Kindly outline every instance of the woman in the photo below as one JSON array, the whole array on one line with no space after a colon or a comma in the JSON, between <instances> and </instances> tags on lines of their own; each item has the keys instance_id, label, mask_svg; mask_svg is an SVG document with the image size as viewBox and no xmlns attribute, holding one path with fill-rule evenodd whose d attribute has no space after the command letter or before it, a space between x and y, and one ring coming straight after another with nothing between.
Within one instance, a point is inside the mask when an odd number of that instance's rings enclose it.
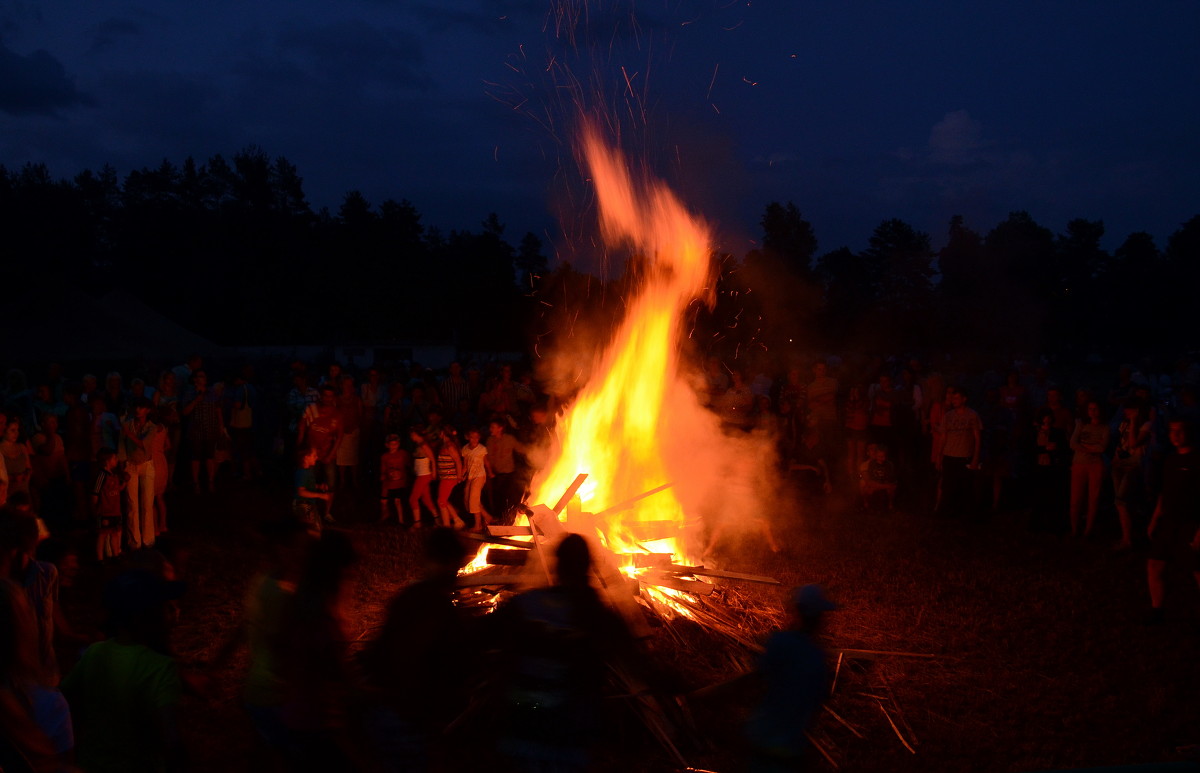
<instances>
[{"instance_id":1,"label":"woman","mask_svg":"<svg viewBox=\"0 0 1200 773\"><path fill-rule=\"evenodd\" d=\"M164 496L167 489L170 472L172 465L168 459L173 449L168 432L161 422L160 414L155 414L153 419L157 419L158 429L151 437L150 448L155 474L154 480L153 503L155 530L156 537L167 532L167 512Z\"/></svg>"},{"instance_id":2,"label":"woman","mask_svg":"<svg viewBox=\"0 0 1200 773\"><path fill-rule=\"evenodd\" d=\"M844 407L844 425L846 432L847 470L847 480L856 480L861 466L867 460L868 430L870 417L868 403L861 385L851 385Z\"/></svg>"},{"instance_id":3,"label":"woman","mask_svg":"<svg viewBox=\"0 0 1200 773\"><path fill-rule=\"evenodd\" d=\"M1090 537L1094 527L1104 470L1103 454L1107 447L1109 439L1109 426L1101 419L1101 409L1098 400L1092 399L1087 402L1086 411L1087 421L1077 420L1069 445L1074 453L1071 466L1070 519L1072 536L1078 536L1081 512L1086 505L1086 519L1083 532L1083 537Z\"/></svg>"},{"instance_id":4,"label":"woman","mask_svg":"<svg viewBox=\"0 0 1200 773\"><path fill-rule=\"evenodd\" d=\"M0 443L0 453L3 457L9 483L8 488L8 496L18 492L29 493L32 470L28 445L20 438L21 430L20 418L10 417L5 425Z\"/></svg>"},{"instance_id":5,"label":"woman","mask_svg":"<svg viewBox=\"0 0 1200 773\"><path fill-rule=\"evenodd\" d=\"M440 444L437 455L438 501L438 511L441 521L441 525L448 528L463 529L467 525L459 516L456 508L449 502L453 489L463 481L463 461L452 429L446 428L440 432Z\"/></svg>"},{"instance_id":6,"label":"woman","mask_svg":"<svg viewBox=\"0 0 1200 773\"><path fill-rule=\"evenodd\" d=\"M419 426L410 432L410 438L414 446L413 456L414 480L409 502L413 520L413 527L420 527L422 523L420 506L422 502L434 515L436 520L439 511L434 504L430 491L433 480L433 464L435 455L422 430Z\"/></svg>"},{"instance_id":7,"label":"woman","mask_svg":"<svg viewBox=\"0 0 1200 773\"><path fill-rule=\"evenodd\" d=\"M172 370L164 370L160 376L158 389L153 397L157 412L158 423L165 429L166 439L166 465L162 475L163 484L170 490L181 441L181 420L177 377Z\"/></svg>"},{"instance_id":8,"label":"woman","mask_svg":"<svg viewBox=\"0 0 1200 773\"><path fill-rule=\"evenodd\" d=\"M1132 397L1122 405L1123 418L1118 429L1118 438L1111 471L1115 496L1115 504L1121 530L1121 538L1115 549L1123 551L1132 548L1132 519L1130 506L1138 494L1142 474L1144 453L1150 442L1152 426L1149 407L1146 403Z\"/></svg>"}]
</instances>

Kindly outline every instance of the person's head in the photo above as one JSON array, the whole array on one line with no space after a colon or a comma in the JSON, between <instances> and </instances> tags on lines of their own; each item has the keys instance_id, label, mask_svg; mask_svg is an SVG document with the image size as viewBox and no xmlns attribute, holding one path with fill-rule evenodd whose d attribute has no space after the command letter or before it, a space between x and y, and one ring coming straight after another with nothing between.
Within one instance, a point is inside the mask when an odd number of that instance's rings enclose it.
<instances>
[{"instance_id":1,"label":"person's head","mask_svg":"<svg viewBox=\"0 0 1200 773\"><path fill-rule=\"evenodd\" d=\"M1057 408L1061 406L1063 402L1063 395L1061 389L1052 386L1047 392L1047 405L1052 408Z\"/></svg>"},{"instance_id":2,"label":"person's head","mask_svg":"<svg viewBox=\"0 0 1200 773\"><path fill-rule=\"evenodd\" d=\"M316 465L319 455L319 450L313 446L309 445L304 447L300 454L301 466L305 468L310 468Z\"/></svg>"},{"instance_id":3,"label":"person's head","mask_svg":"<svg viewBox=\"0 0 1200 773\"><path fill-rule=\"evenodd\" d=\"M823 378L827 375L828 367L826 363L822 360L817 360L812 366L812 372L815 378Z\"/></svg>"},{"instance_id":4,"label":"person's head","mask_svg":"<svg viewBox=\"0 0 1200 773\"><path fill-rule=\"evenodd\" d=\"M399 450L401 443L401 439L399 435L391 432L385 439L385 446L388 452L394 453Z\"/></svg>"},{"instance_id":5,"label":"person's head","mask_svg":"<svg viewBox=\"0 0 1200 773\"><path fill-rule=\"evenodd\" d=\"M35 389L35 398L37 402L44 403L49 403L51 400L51 390L49 384L38 384Z\"/></svg>"},{"instance_id":6,"label":"person's head","mask_svg":"<svg viewBox=\"0 0 1200 773\"><path fill-rule=\"evenodd\" d=\"M958 408L964 406L967 401L967 395L960 387L948 387L946 391L946 400L948 405L952 408Z\"/></svg>"},{"instance_id":7,"label":"person's head","mask_svg":"<svg viewBox=\"0 0 1200 773\"><path fill-rule=\"evenodd\" d=\"M343 369L339 363L334 362L329 365L328 370L328 380L332 382L340 378Z\"/></svg>"},{"instance_id":8,"label":"person's head","mask_svg":"<svg viewBox=\"0 0 1200 773\"><path fill-rule=\"evenodd\" d=\"M801 630L811 633L817 632L825 612L837 610L837 605L828 600L820 586L815 584L808 584L792 589L790 600L790 610L793 615L794 621Z\"/></svg>"},{"instance_id":9,"label":"person's head","mask_svg":"<svg viewBox=\"0 0 1200 773\"><path fill-rule=\"evenodd\" d=\"M888 451L887 445L882 444L875 444L871 446L870 455L873 462L880 463L887 461Z\"/></svg>"},{"instance_id":10,"label":"person's head","mask_svg":"<svg viewBox=\"0 0 1200 773\"><path fill-rule=\"evenodd\" d=\"M438 433L439 442L444 446L446 445L457 446L457 432L453 427L447 426L443 426Z\"/></svg>"},{"instance_id":11,"label":"person's head","mask_svg":"<svg viewBox=\"0 0 1200 773\"><path fill-rule=\"evenodd\" d=\"M1055 418L1054 413L1048 406L1038 414L1037 425L1040 429L1047 430L1054 426Z\"/></svg>"},{"instance_id":12,"label":"person's head","mask_svg":"<svg viewBox=\"0 0 1200 773\"><path fill-rule=\"evenodd\" d=\"M175 373L170 370L166 370L161 373L159 380L159 388L164 391L173 392L177 387L177 379Z\"/></svg>"},{"instance_id":13,"label":"person's head","mask_svg":"<svg viewBox=\"0 0 1200 773\"><path fill-rule=\"evenodd\" d=\"M307 375L304 371L297 371L293 373L292 378L293 386L297 389L302 391L306 389L308 380Z\"/></svg>"},{"instance_id":14,"label":"person's head","mask_svg":"<svg viewBox=\"0 0 1200 773\"><path fill-rule=\"evenodd\" d=\"M1135 422L1144 421L1144 417L1148 415L1148 403L1139 397L1135 396L1124 401L1122 405L1122 410L1124 418L1128 421Z\"/></svg>"},{"instance_id":15,"label":"person's head","mask_svg":"<svg viewBox=\"0 0 1200 773\"><path fill-rule=\"evenodd\" d=\"M1102 420L1101 415L1102 415L1100 403L1094 399L1090 399L1086 405L1086 414L1089 421L1093 423L1100 423Z\"/></svg>"},{"instance_id":16,"label":"person's head","mask_svg":"<svg viewBox=\"0 0 1200 773\"><path fill-rule=\"evenodd\" d=\"M438 527L431 531L425 543L424 557L427 577L452 581L458 572L466 563L467 551L462 541L454 530L447 527Z\"/></svg>"},{"instance_id":17,"label":"person's head","mask_svg":"<svg viewBox=\"0 0 1200 773\"><path fill-rule=\"evenodd\" d=\"M556 549L556 558L557 564L556 573L560 585L571 587L585 586L589 583L588 576L592 562L589 546L585 538L578 534L572 533L565 536Z\"/></svg>"},{"instance_id":18,"label":"person's head","mask_svg":"<svg viewBox=\"0 0 1200 773\"><path fill-rule=\"evenodd\" d=\"M207 373L201 369L197 369L192 372L190 376L190 380L193 386L198 389L203 389L207 387L208 383Z\"/></svg>"},{"instance_id":19,"label":"person's head","mask_svg":"<svg viewBox=\"0 0 1200 773\"><path fill-rule=\"evenodd\" d=\"M892 379L890 375L886 374L881 374L879 378L879 385L882 390L887 390L891 389L892 385Z\"/></svg>"},{"instance_id":20,"label":"person's head","mask_svg":"<svg viewBox=\"0 0 1200 773\"><path fill-rule=\"evenodd\" d=\"M480 443L481 438L479 430L474 428L467 431L466 436L468 444L471 448L476 448Z\"/></svg>"},{"instance_id":21,"label":"person's head","mask_svg":"<svg viewBox=\"0 0 1200 773\"><path fill-rule=\"evenodd\" d=\"M57 414L50 412L43 412L39 418L43 432L48 436L56 434L59 426L59 420Z\"/></svg>"},{"instance_id":22,"label":"person's head","mask_svg":"<svg viewBox=\"0 0 1200 773\"><path fill-rule=\"evenodd\" d=\"M106 390L111 393L116 393L121 390L123 381L121 374L113 370L106 375L105 384Z\"/></svg>"},{"instance_id":23,"label":"person's head","mask_svg":"<svg viewBox=\"0 0 1200 773\"><path fill-rule=\"evenodd\" d=\"M413 443L418 446L425 445L427 442L427 438L425 432L425 428L420 426L416 426L410 429L410 438Z\"/></svg>"},{"instance_id":24,"label":"person's head","mask_svg":"<svg viewBox=\"0 0 1200 773\"><path fill-rule=\"evenodd\" d=\"M337 395L333 386L328 381L320 390L320 405L325 408L335 408Z\"/></svg>"},{"instance_id":25,"label":"person's head","mask_svg":"<svg viewBox=\"0 0 1200 773\"><path fill-rule=\"evenodd\" d=\"M84 375L81 381L82 383L82 392L85 394L90 394L96 390L98 382L97 377L93 374L88 373Z\"/></svg>"},{"instance_id":26,"label":"person's head","mask_svg":"<svg viewBox=\"0 0 1200 773\"><path fill-rule=\"evenodd\" d=\"M505 425L501 422L497 420L489 421L489 435L492 437L499 437L503 435L505 431Z\"/></svg>"},{"instance_id":27,"label":"person's head","mask_svg":"<svg viewBox=\"0 0 1200 773\"><path fill-rule=\"evenodd\" d=\"M462 367L458 361L450 363L448 370L450 376L456 378L461 377Z\"/></svg>"},{"instance_id":28,"label":"person's head","mask_svg":"<svg viewBox=\"0 0 1200 773\"><path fill-rule=\"evenodd\" d=\"M99 450L97 454L97 462L100 468L110 472L116 469L117 463L117 455L115 450L106 447Z\"/></svg>"},{"instance_id":29,"label":"person's head","mask_svg":"<svg viewBox=\"0 0 1200 773\"><path fill-rule=\"evenodd\" d=\"M63 403L69 407L73 407L79 403L80 391L78 386L73 385L69 385L64 388L62 393L63 397Z\"/></svg>"},{"instance_id":30,"label":"person's head","mask_svg":"<svg viewBox=\"0 0 1200 773\"><path fill-rule=\"evenodd\" d=\"M146 385L144 380L140 378L133 378L130 383L130 394L136 397L140 397L145 395L145 391Z\"/></svg>"},{"instance_id":31,"label":"person's head","mask_svg":"<svg viewBox=\"0 0 1200 773\"><path fill-rule=\"evenodd\" d=\"M153 407L151 400L144 396L136 398L133 402L133 407L136 418L140 421L145 420L149 415Z\"/></svg>"},{"instance_id":32,"label":"person's head","mask_svg":"<svg viewBox=\"0 0 1200 773\"><path fill-rule=\"evenodd\" d=\"M11 503L0 511L0 569L7 567L9 572L23 570L34 557L40 536L37 518L31 512L23 512Z\"/></svg>"},{"instance_id":33,"label":"person's head","mask_svg":"<svg viewBox=\"0 0 1200 773\"><path fill-rule=\"evenodd\" d=\"M354 376L347 374L340 377L341 394L347 396L355 394L355 385Z\"/></svg>"},{"instance_id":34,"label":"person's head","mask_svg":"<svg viewBox=\"0 0 1200 773\"><path fill-rule=\"evenodd\" d=\"M1190 422L1179 419L1171 419L1168 424L1168 436L1172 445L1177 451L1186 452L1190 452L1194 441L1194 429Z\"/></svg>"},{"instance_id":35,"label":"person's head","mask_svg":"<svg viewBox=\"0 0 1200 773\"><path fill-rule=\"evenodd\" d=\"M9 419L3 431L3 440L10 442L17 442L20 434L21 427L19 418L14 416Z\"/></svg>"}]
</instances>

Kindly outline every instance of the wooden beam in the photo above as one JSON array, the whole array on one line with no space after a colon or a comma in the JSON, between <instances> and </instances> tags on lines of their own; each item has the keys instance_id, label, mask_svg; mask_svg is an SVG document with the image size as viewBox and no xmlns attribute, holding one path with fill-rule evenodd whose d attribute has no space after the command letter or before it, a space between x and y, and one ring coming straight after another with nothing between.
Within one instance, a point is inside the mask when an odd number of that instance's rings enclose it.
<instances>
[{"instance_id":1,"label":"wooden beam","mask_svg":"<svg viewBox=\"0 0 1200 773\"><path fill-rule=\"evenodd\" d=\"M487 563L492 565L509 566L523 566L531 552L526 550L491 548L487 550L486 559Z\"/></svg>"},{"instance_id":2,"label":"wooden beam","mask_svg":"<svg viewBox=\"0 0 1200 773\"><path fill-rule=\"evenodd\" d=\"M703 567L691 567L673 564L664 570L683 575L690 575L734 580L773 585L781 585L780 581L774 578L713 569L707 569Z\"/></svg>"},{"instance_id":3,"label":"wooden beam","mask_svg":"<svg viewBox=\"0 0 1200 773\"><path fill-rule=\"evenodd\" d=\"M595 516L599 518L631 508L637 502L668 489L674 484L666 483L655 488L613 505L596 513Z\"/></svg>"},{"instance_id":4,"label":"wooden beam","mask_svg":"<svg viewBox=\"0 0 1200 773\"><path fill-rule=\"evenodd\" d=\"M492 537L475 532L466 532L465 536L471 539L489 544L499 545L516 548L521 548L527 550L532 549L535 545L531 542L521 541L505 539L500 537Z\"/></svg>"},{"instance_id":5,"label":"wooden beam","mask_svg":"<svg viewBox=\"0 0 1200 773\"><path fill-rule=\"evenodd\" d=\"M525 536L532 536L532 529L529 525L519 526L513 525L509 526L496 524L486 526L486 534L496 537Z\"/></svg>"},{"instance_id":6,"label":"wooden beam","mask_svg":"<svg viewBox=\"0 0 1200 773\"><path fill-rule=\"evenodd\" d=\"M575 496L579 489L586 480L588 474L584 473L579 473L572 483L564 493L556 505L552 508L556 516L562 513L566 507L568 502Z\"/></svg>"}]
</instances>

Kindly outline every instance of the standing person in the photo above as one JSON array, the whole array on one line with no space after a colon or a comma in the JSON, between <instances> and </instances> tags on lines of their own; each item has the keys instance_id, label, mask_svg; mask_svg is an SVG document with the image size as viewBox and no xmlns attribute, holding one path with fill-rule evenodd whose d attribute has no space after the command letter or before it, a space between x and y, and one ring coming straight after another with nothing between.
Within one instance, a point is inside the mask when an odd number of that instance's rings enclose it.
<instances>
[{"instance_id":1,"label":"standing person","mask_svg":"<svg viewBox=\"0 0 1200 773\"><path fill-rule=\"evenodd\" d=\"M134 569L119 575L105 587L104 597L109 616L110 639L89 646L74 669L64 678L62 688L78 712L78 762L87 771L151 771L180 769L184 756L175 715L182 693L182 683L175 660L167 651L168 627L167 602L180 596L181 583L168 583L148 570Z\"/></svg>"},{"instance_id":2,"label":"standing person","mask_svg":"<svg viewBox=\"0 0 1200 773\"><path fill-rule=\"evenodd\" d=\"M477 660L470 622L454 602L456 575L469 557L461 541L451 529L438 528L431 531L425 546L420 579L402 589L388 604L386 616L378 637L367 645L361 660L368 686L367 726L383 770L410 773L440 769L429 761L450 722L463 710L469 665Z\"/></svg>"},{"instance_id":3,"label":"standing person","mask_svg":"<svg viewBox=\"0 0 1200 773\"><path fill-rule=\"evenodd\" d=\"M42 414L39 432L32 437L30 444L32 452L31 459L32 468L31 489L35 509L45 517L61 524L67 513L69 498L69 471L64 441L58 432L60 418L56 413Z\"/></svg>"},{"instance_id":4,"label":"standing person","mask_svg":"<svg viewBox=\"0 0 1200 773\"><path fill-rule=\"evenodd\" d=\"M164 429L166 436L166 466L160 470L156 468L156 473L160 473L163 479L161 485L165 485L167 490L173 490L174 474L182 441L182 420L178 382L174 372L166 369L160 376L158 389L154 397L158 424Z\"/></svg>"},{"instance_id":5,"label":"standing person","mask_svg":"<svg viewBox=\"0 0 1200 773\"><path fill-rule=\"evenodd\" d=\"M482 504L482 492L491 472L487 447L482 444L479 429L470 429L467 433L468 444L461 451L466 469L466 484L465 499L468 510L474 518L473 528L477 531L482 531L485 524L492 524L495 520Z\"/></svg>"},{"instance_id":6,"label":"standing person","mask_svg":"<svg viewBox=\"0 0 1200 773\"><path fill-rule=\"evenodd\" d=\"M357 488L360 457L361 434L364 406L355 386L353 376L343 375L340 380L340 393L337 399L337 408L342 421L343 435L337 451L337 462L339 481L339 487L350 488Z\"/></svg>"},{"instance_id":7,"label":"standing person","mask_svg":"<svg viewBox=\"0 0 1200 773\"><path fill-rule=\"evenodd\" d=\"M323 482L329 494L324 519L327 523L334 523L332 511L337 481L337 452L344 435L341 415L336 406L336 393L334 387L327 384L320 389L320 401L314 414L310 412L301 420L297 444L300 448L310 447L318 452L318 463L324 474Z\"/></svg>"},{"instance_id":8,"label":"standing person","mask_svg":"<svg viewBox=\"0 0 1200 773\"><path fill-rule=\"evenodd\" d=\"M99 562L119 557L121 553L122 513L121 506L121 494L125 487L125 481L117 469L117 455L113 449L101 449L97 456L98 471L91 489L91 511L93 515L97 537L96 544L96 557Z\"/></svg>"},{"instance_id":9,"label":"standing person","mask_svg":"<svg viewBox=\"0 0 1200 773\"><path fill-rule=\"evenodd\" d=\"M63 420L65 452L70 473L70 479L74 501L74 518L78 521L85 521L88 515L89 487L95 472L95 462L96 456L91 444L91 423L87 407L79 401L79 387L71 385L64 388L63 399L67 406L66 413Z\"/></svg>"},{"instance_id":10,"label":"standing person","mask_svg":"<svg viewBox=\"0 0 1200 773\"><path fill-rule=\"evenodd\" d=\"M153 458L153 437L159 428L148 418L151 407L150 401L143 397L134 402L134 416L124 423L117 457L123 463L127 478L126 491L127 497L126 542L133 550L154 545L156 532L154 503L155 481L155 468Z\"/></svg>"},{"instance_id":11,"label":"standing person","mask_svg":"<svg viewBox=\"0 0 1200 773\"><path fill-rule=\"evenodd\" d=\"M171 450L169 433L166 427L156 422L157 429L150 438L151 459L154 467L154 525L156 537L167 532L167 510L165 500L165 493L168 487L171 464L168 459Z\"/></svg>"},{"instance_id":12,"label":"standing person","mask_svg":"<svg viewBox=\"0 0 1200 773\"><path fill-rule=\"evenodd\" d=\"M464 473L462 457L451 429L444 427L439 434L440 442L436 459L438 491L437 495L438 511L442 526L463 529L466 525L450 500L454 489L462 482Z\"/></svg>"},{"instance_id":13,"label":"standing person","mask_svg":"<svg viewBox=\"0 0 1200 773\"><path fill-rule=\"evenodd\" d=\"M807 733L829 692L831 677L824 648L819 640L824 613L838 609L825 596L819 585L806 585L793 590L789 607L789 623L787 628L771 635L755 670L766 690L746 726L752 757L751 770L757 773L780 773L807 769L811 746Z\"/></svg>"},{"instance_id":14,"label":"standing person","mask_svg":"<svg viewBox=\"0 0 1200 773\"><path fill-rule=\"evenodd\" d=\"M1103 454L1107 448L1109 439L1109 427L1103 420L1099 401L1092 399L1086 405L1086 420L1077 420L1070 441L1070 447L1074 453L1071 466L1070 512L1071 533L1073 537L1079 536L1080 518L1086 504L1086 519L1083 532L1083 537L1091 537L1094 527L1104 473L1104 463Z\"/></svg>"},{"instance_id":15,"label":"standing person","mask_svg":"<svg viewBox=\"0 0 1200 773\"><path fill-rule=\"evenodd\" d=\"M387 388L377 367L370 367L366 378L360 387L360 397L363 405L361 439L361 447L374 449L382 447L384 435L380 432L383 426L384 410L388 400ZM375 470L372 466L365 471L369 474Z\"/></svg>"},{"instance_id":16,"label":"standing person","mask_svg":"<svg viewBox=\"0 0 1200 773\"><path fill-rule=\"evenodd\" d=\"M350 641L345 628L344 600L353 569L358 557L346 533L327 529L312 547L299 575L295 592L280 617L278 641L282 643L277 661L283 699L280 704L280 716L290 771L322 771L361 770L354 762L361 755L360 746L349 737L349 700L352 683L349 654Z\"/></svg>"},{"instance_id":17,"label":"standing person","mask_svg":"<svg viewBox=\"0 0 1200 773\"><path fill-rule=\"evenodd\" d=\"M470 385L462 375L462 365L458 362L453 362L449 365L447 377L439 385L438 389L443 408L448 415L457 410L461 400L470 400Z\"/></svg>"},{"instance_id":18,"label":"standing person","mask_svg":"<svg viewBox=\"0 0 1200 773\"><path fill-rule=\"evenodd\" d=\"M209 390L207 374L202 370L195 370L191 377L191 386L182 399L182 415L189 418L187 434L191 460L191 475L193 491L200 492L200 471L203 464L209 492L214 491L217 466L216 456L218 442L226 433L216 390Z\"/></svg>"},{"instance_id":19,"label":"standing person","mask_svg":"<svg viewBox=\"0 0 1200 773\"><path fill-rule=\"evenodd\" d=\"M520 450L520 443L507 432L505 423L501 420L492 420L489 425L489 436L486 442L488 457L492 468L491 493L492 513L503 522L509 518L509 510L520 502L519 482L516 475L516 465L515 452Z\"/></svg>"},{"instance_id":20,"label":"standing person","mask_svg":"<svg viewBox=\"0 0 1200 773\"><path fill-rule=\"evenodd\" d=\"M858 476L860 466L868 460L867 449L869 438L869 405L862 386L858 384L851 386L843 409L845 434L846 432L847 479L852 480Z\"/></svg>"},{"instance_id":21,"label":"standing person","mask_svg":"<svg viewBox=\"0 0 1200 773\"><path fill-rule=\"evenodd\" d=\"M946 389L946 400L948 408L941 418L937 445L934 449L935 467L941 475L941 493L938 510L940 516L963 516L974 512L976 506L974 484L975 473L979 468L981 445L982 423L978 414L967 406L967 396L963 388L951 387Z\"/></svg>"},{"instance_id":22,"label":"standing person","mask_svg":"<svg viewBox=\"0 0 1200 773\"><path fill-rule=\"evenodd\" d=\"M1121 530L1121 538L1116 547L1118 551L1132 548L1132 517L1131 506L1140 498L1145 450L1150 443L1152 426L1148 406L1142 401L1133 397L1122 406L1123 417L1118 429L1118 437L1111 470L1115 495L1115 504Z\"/></svg>"},{"instance_id":23,"label":"standing person","mask_svg":"<svg viewBox=\"0 0 1200 773\"><path fill-rule=\"evenodd\" d=\"M603 689L609 662L615 661L625 671L639 665L636 645L622 618L605 604L590 583L592 560L587 542L580 534L568 534L555 549L557 585L521 593L495 612L494 622L502 649L510 655L509 683L505 691L507 704L501 716L507 728L500 746L520 772L548 771L579 772L590 770L593 753L604 737L604 706Z\"/></svg>"},{"instance_id":24,"label":"standing person","mask_svg":"<svg viewBox=\"0 0 1200 773\"><path fill-rule=\"evenodd\" d=\"M1200 456L1195 449L1195 426L1179 419L1173 419L1168 422L1168 436L1175 453L1168 455L1164 460L1161 490L1148 530L1150 549L1147 565L1147 574L1151 606L1150 623L1162 623L1164 614L1163 609L1165 591L1164 574L1167 561L1181 557L1200 587Z\"/></svg>"},{"instance_id":25,"label":"standing person","mask_svg":"<svg viewBox=\"0 0 1200 773\"><path fill-rule=\"evenodd\" d=\"M240 468L241 477L245 480L253 480L261 475L261 465L258 459L255 447L255 424L254 405L257 401L256 391L248 379L249 366L236 375L231 388L227 390L226 397L229 402L229 419L228 424L235 470Z\"/></svg>"},{"instance_id":26,"label":"standing person","mask_svg":"<svg viewBox=\"0 0 1200 773\"><path fill-rule=\"evenodd\" d=\"M400 436L396 434L389 434L385 440L385 452L381 455L379 465L379 477L381 485L380 502L380 522L386 522L392 518L394 505L396 522L403 525L405 521L404 505L409 491L409 470L411 463L410 454L402 448Z\"/></svg>"},{"instance_id":27,"label":"standing person","mask_svg":"<svg viewBox=\"0 0 1200 773\"><path fill-rule=\"evenodd\" d=\"M1030 466L1033 498L1030 525L1030 530L1061 534L1064 530L1062 513L1067 505L1067 493L1069 489L1069 466L1068 462L1069 440L1067 433L1057 426L1053 409L1045 406L1040 413L1034 436L1033 458Z\"/></svg>"},{"instance_id":28,"label":"standing person","mask_svg":"<svg viewBox=\"0 0 1200 773\"><path fill-rule=\"evenodd\" d=\"M422 503L433 513L435 524L438 518L439 512L433 501L430 491L434 478L434 471L433 467L435 455L421 427L414 427L410 432L410 438L414 447L412 458L413 462L414 480L409 499L413 528L422 527L421 505Z\"/></svg>"},{"instance_id":29,"label":"standing person","mask_svg":"<svg viewBox=\"0 0 1200 773\"><path fill-rule=\"evenodd\" d=\"M838 429L837 398L839 387L837 379L828 375L828 365L823 361L818 361L812 366L813 380L807 385L807 397L809 413L808 421L817 423L821 437L826 444L827 457L832 461L837 453L836 443L838 438Z\"/></svg>"},{"instance_id":30,"label":"standing person","mask_svg":"<svg viewBox=\"0 0 1200 773\"><path fill-rule=\"evenodd\" d=\"M28 445L21 436L21 423L19 417L13 416L7 422L0 437L0 460L5 465L8 482L8 496L18 492L29 494L32 469Z\"/></svg>"}]
</instances>

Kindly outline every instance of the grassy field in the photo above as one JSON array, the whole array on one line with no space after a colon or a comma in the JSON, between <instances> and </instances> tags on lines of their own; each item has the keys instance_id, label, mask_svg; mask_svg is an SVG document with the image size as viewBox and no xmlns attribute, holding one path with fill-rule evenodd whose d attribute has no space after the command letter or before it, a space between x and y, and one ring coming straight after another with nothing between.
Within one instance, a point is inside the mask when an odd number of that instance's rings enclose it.
<instances>
[{"instance_id":1,"label":"grassy field","mask_svg":"<svg viewBox=\"0 0 1200 773\"><path fill-rule=\"evenodd\" d=\"M842 608L829 616L826 640L833 665L844 650L876 650L925 656L842 654L835 693L823 715L813 735L840 770L852 771L1019 771L1197 759L1200 740L1200 669L1196 665L1200 632L1200 598L1189 576L1176 570L1169 579L1171 613L1163 627L1142 626L1146 606L1143 553L1111 554L1106 545L1027 533L1021 513L1000 513L984 524L941 521L922 513L863 514L834 500L798 512L777 514L777 526L787 548L778 555L751 541L739 553L722 556L726 569L775 576L786 587L818 581ZM259 555L250 531L254 520L286 511L287 490L233 483L225 492L175 502L175 537L188 548L189 593L182 603L174 644L183 662L204 661L239 625L242 593ZM215 690L209 702L189 698L184 710L186 739L197 770L254 770L259 766L252 734L237 700L246 659L243 651L227 667L211 673ZM390 595L413 576L418 537L395 527L370 524L375 504L367 498L362 504L362 524L348 526L363 555L349 612L353 634L368 640ZM702 746L683 750L692 766L726 773L745 769L738 731L752 696L737 689L688 702ZM737 666L727 659L697 657L694 649L661 632L649 643L656 659L677 671L683 690L694 690L735 674ZM671 770L677 766L631 722L607 754L602 770ZM455 742L455 770L486 765L486 736L471 730ZM774 612L784 595L780 588L739 585L729 592L741 603ZM75 591L77 605L98 587L99 570L86 568ZM758 634L767 632L773 616L761 615ZM833 770L833 764L820 758L815 769Z\"/></svg>"}]
</instances>

